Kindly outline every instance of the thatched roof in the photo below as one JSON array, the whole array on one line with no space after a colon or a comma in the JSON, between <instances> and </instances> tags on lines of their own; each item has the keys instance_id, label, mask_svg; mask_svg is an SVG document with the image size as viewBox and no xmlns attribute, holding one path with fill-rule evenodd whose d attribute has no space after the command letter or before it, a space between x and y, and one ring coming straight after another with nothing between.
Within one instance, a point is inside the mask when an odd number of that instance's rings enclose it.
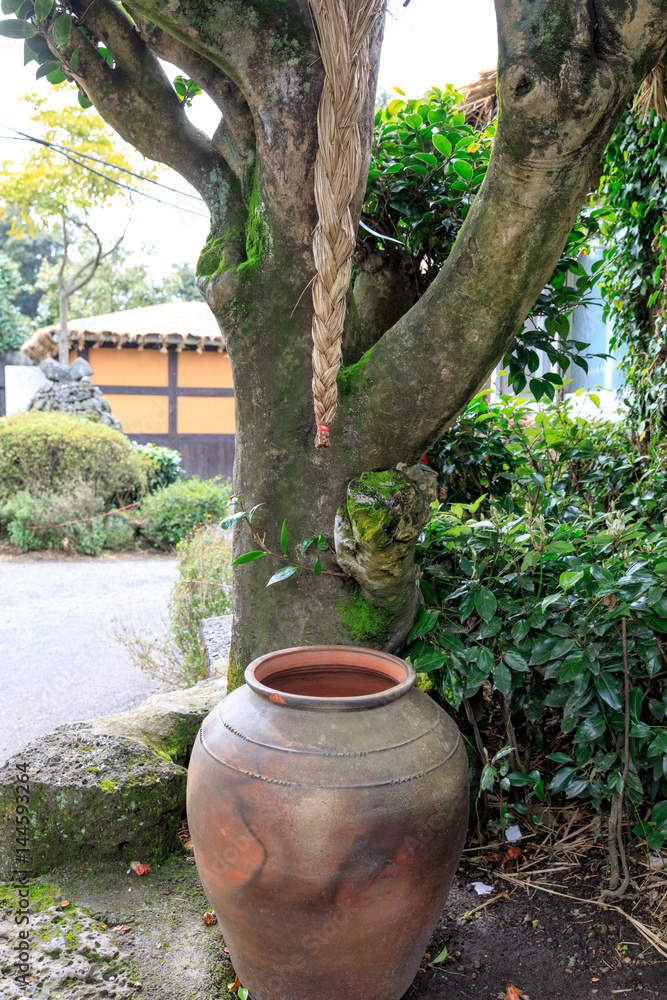
<instances>
[{"instance_id":1,"label":"thatched roof","mask_svg":"<svg viewBox=\"0 0 667 1000\"><path fill-rule=\"evenodd\" d=\"M498 105L496 92L497 70L493 69L480 74L477 82L458 88L465 96L459 107L466 115L466 123L482 131L498 114ZM653 109L659 118L663 119L667 118L667 61L663 60L654 67L644 79L638 91L633 108L641 117L645 117Z\"/></svg>"},{"instance_id":2,"label":"thatched roof","mask_svg":"<svg viewBox=\"0 0 667 1000\"><path fill-rule=\"evenodd\" d=\"M87 346L121 348L126 345L158 347L165 352L168 345L175 345L177 350L194 349L201 353L207 347L215 347L220 351L224 350L224 343L217 321L204 301L176 301L168 303L68 321L70 345L80 350ZM58 349L56 324L37 329L20 349L38 364L47 357L57 355Z\"/></svg>"},{"instance_id":3,"label":"thatched roof","mask_svg":"<svg viewBox=\"0 0 667 1000\"><path fill-rule=\"evenodd\" d=\"M465 96L459 107L466 115L466 123L478 130L483 131L497 115L498 107L496 92L497 73L495 67L494 69L480 73L477 81L458 88Z\"/></svg>"}]
</instances>

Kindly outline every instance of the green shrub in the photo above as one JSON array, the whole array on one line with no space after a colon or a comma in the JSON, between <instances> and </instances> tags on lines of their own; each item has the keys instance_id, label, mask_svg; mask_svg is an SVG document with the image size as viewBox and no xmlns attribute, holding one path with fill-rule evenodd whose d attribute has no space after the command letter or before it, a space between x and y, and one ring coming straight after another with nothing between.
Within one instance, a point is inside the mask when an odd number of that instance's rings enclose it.
<instances>
[{"instance_id":1,"label":"green shrub","mask_svg":"<svg viewBox=\"0 0 667 1000\"><path fill-rule=\"evenodd\" d=\"M232 557L230 544L216 527L208 526L199 529L178 544L177 548L179 576L170 594L169 611L173 641L182 655L182 666L183 676L193 683L200 677L204 664L199 634L202 619L231 613L233 609L231 589L232 581Z\"/></svg>"},{"instance_id":2,"label":"green shrub","mask_svg":"<svg viewBox=\"0 0 667 1000\"><path fill-rule=\"evenodd\" d=\"M165 625L166 636L162 638L150 632L138 631L128 626L117 625L116 638L128 651L133 662L149 675L170 683L190 686L199 679L204 668L204 659L199 637L199 629L203 618L231 613L233 608L231 592L232 573L231 564L232 557L230 545L216 527L208 526L199 529L183 540L177 546L179 576L172 589L168 609L168 621Z\"/></svg>"},{"instance_id":3,"label":"green shrub","mask_svg":"<svg viewBox=\"0 0 667 1000\"><path fill-rule=\"evenodd\" d=\"M116 551L129 550L136 548L137 537L137 528L130 518L118 513L104 517L104 549Z\"/></svg>"},{"instance_id":4,"label":"green shrub","mask_svg":"<svg viewBox=\"0 0 667 1000\"><path fill-rule=\"evenodd\" d=\"M636 461L623 430L577 418L569 405L552 405L530 417L517 403L481 408L479 401L462 418L458 437L443 446L445 479L455 494L479 493L475 502L440 507L420 539L418 555L423 571L421 587L425 602L408 637L407 652L416 669L433 683L432 694L462 714L461 723L472 730L480 756L481 788L499 792L500 821L509 822L516 813L528 814L531 796L544 801L547 793L585 799L602 812L617 795L624 793L638 830L649 835L650 849L659 849L667 838L667 704L664 638L667 628L667 536L662 518L664 500L658 491L662 473ZM461 427L484 416L478 436L493 441L496 457L506 450L504 469L476 447L474 425L461 434ZM462 472L472 453L477 455L476 474L463 483ZM623 626L627 634L629 698L625 698ZM626 709L630 750L627 779L623 781ZM491 746L481 746L484 731Z\"/></svg>"},{"instance_id":5,"label":"green shrub","mask_svg":"<svg viewBox=\"0 0 667 1000\"><path fill-rule=\"evenodd\" d=\"M148 476L149 491L153 492L170 485L180 479L184 474L181 466L182 458L180 453L176 450L150 443L140 444L133 441L132 444L135 450L141 457Z\"/></svg>"},{"instance_id":6,"label":"green shrub","mask_svg":"<svg viewBox=\"0 0 667 1000\"><path fill-rule=\"evenodd\" d=\"M203 480L193 477L175 483L145 497L141 503L140 512L143 533L154 543L166 548L174 546L198 527L219 521L226 512L232 485L219 477L209 480Z\"/></svg>"},{"instance_id":7,"label":"green shrub","mask_svg":"<svg viewBox=\"0 0 667 1000\"><path fill-rule=\"evenodd\" d=\"M7 498L19 491L29 490L32 494L44 490L59 493L75 480L89 485L94 493L105 505L122 504L142 496L147 488L147 477L140 458L125 435L109 427L58 413L31 411L0 419L0 498Z\"/></svg>"},{"instance_id":8,"label":"green shrub","mask_svg":"<svg viewBox=\"0 0 667 1000\"><path fill-rule=\"evenodd\" d=\"M0 509L0 519L6 524L9 537L23 552L39 550L44 548L75 552L86 555L97 555L102 550L105 537L104 517L96 516L102 514L104 505L88 484L75 482L66 493L20 491Z\"/></svg>"}]
</instances>

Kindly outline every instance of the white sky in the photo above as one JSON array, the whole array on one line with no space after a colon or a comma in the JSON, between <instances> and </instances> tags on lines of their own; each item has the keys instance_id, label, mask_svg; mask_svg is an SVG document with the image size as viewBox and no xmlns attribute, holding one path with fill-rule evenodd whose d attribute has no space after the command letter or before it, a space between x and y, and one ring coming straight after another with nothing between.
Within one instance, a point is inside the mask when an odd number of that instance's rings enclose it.
<instances>
[{"instance_id":1,"label":"white sky","mask_svg":"<svg viewBox=\"0 0 667 1000\"><path fill-rule=\"evenodd\" d=\"M389 0L387 19L378 87L380 91L399 86L409 97L420 96L431 86L462 85L475 80L478 73L495 66L497 57L496 28L493 0L412 0L406 8L401 0ZM208 220L138 197L125 243L128 248L139 249L145 243L153 244L157 250L151 257L151 270L156 277L168 271L172 263L186 262L194 266L208 231ZM44 80L35 81L36 62L23 67L23 42L0 37L0 81L3 98L0 114L0 124L35 134L34 127L28 122L30 107L17 99L23 94L35 92L45 95L53 88ZM196 125L211 134L218 120L218 111L204 94L195 100L189 115ZM12 159L19 170L22 144L6 137L11 133L0 127L0 162ZM175 188L192 191L181 177L164 168L159 179ZM155 189L159 196L205 213L205 206ZM113 221L108 212L98 227L114 238Z\"/></svg>"}]
</instances>

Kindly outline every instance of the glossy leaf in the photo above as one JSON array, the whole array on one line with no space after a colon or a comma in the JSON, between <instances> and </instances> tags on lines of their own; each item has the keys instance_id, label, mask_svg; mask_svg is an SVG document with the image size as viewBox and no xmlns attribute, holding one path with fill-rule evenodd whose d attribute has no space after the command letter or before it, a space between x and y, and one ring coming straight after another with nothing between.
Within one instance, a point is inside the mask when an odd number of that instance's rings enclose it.
<instances>
[{"instance_id":1,"label":"glossy leaf","mask_svg":"<svg viewBox=\"0 0 667 1000\"><path fill-rule=\"evenodd\" d=\"M273 574L266 585L267 587L283 581L294 575L300 567L289 565L284 567L283 567Z\"/></svg>"},{"instance_id":2,"label":"glossy leaf","mask_svg":"<svg viewBox=\"0 0 667 1000\"><path fill-rule=\"evenodd\" d=\"M497 600L493 593L488 587L483 586L475 593L475 607L478 613L483 620L488 622L495 614L497 607Z\"/></svg>"},{"instance_id":3,"label":"glossy leaf","mask_svg":"<svg viewBox=\"0 0 667 1000\"><path fill-rule=\"evenodd\" d=\"M241 555L233 560L231 564L232 566L241 565L254 561L265 556L265 552L261 550L254 550Z\"/></svg>"},{"instance_id":4,"label":"glossy leaf","mask_svg":"<svg viewBox=\"0 0 667 1000\"><path fill-rule=\"evenodd\" d=\"M220 530L224 531L232 528L241 521L245 519L246 514L243 510L230 515L222 519L219 524Z\"/></svg>"},{"instance_id":5,"label":"glossy leaf","mask_svg":"<svg viewBox=\"0 0 667 1000\"><path fill-rule=\"evenodd\" d=\"M30 38L38 34L37 30L31 23L21 20L8 20L6 21L0 21L0 36L17 39L21 38L25 39Z\"/></svg>"},{"instance_id":6,"label":"glossy leaf","mask_svg":"<svg viewBox=\"0 0 667 1000\"><path fill-rule=\"evenodd\" d=\"M72 20L72 15L66 12L59 15L53 24L51 29L54 42L58 48L64 47L67 43L71 34Z\"/></svg>"}]
</instances>

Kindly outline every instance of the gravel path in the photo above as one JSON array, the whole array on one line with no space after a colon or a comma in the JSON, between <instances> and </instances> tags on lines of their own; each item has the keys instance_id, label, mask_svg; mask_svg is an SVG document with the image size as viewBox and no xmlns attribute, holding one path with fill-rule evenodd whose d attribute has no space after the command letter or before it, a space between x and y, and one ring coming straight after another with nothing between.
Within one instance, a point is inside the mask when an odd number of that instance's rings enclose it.
<instances>
[{"instance_id":1,"label":"gravel path","mask_svg":"<svg viewBox=\"0 0 667 1000\"><path fill-rule=\"evenodd\" d=\"M155 691L167 688L132 665L127 651L113 637L113 622L158 630L166 610L169 591L176 576L176 559L157 555L122 554L90 558L60 558L36 556L0 559L0 763L20 749L31 739L67 722L74 722L134 707Z\"/></svg>"}]
</instances>

